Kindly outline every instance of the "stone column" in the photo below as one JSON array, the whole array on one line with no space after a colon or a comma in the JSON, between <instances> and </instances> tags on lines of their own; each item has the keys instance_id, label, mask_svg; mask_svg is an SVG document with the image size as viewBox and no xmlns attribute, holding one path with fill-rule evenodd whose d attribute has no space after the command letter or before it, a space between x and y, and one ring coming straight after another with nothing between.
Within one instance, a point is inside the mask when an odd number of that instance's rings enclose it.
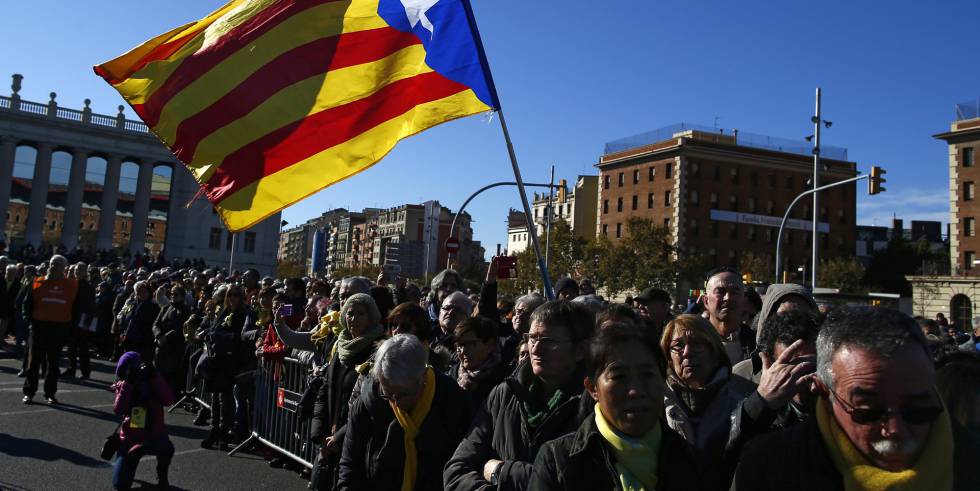
<instances>
[{"instance_id":1,"label":"stone column","mask_svg":"<svg viewBox=\"0 0 980 491\"><path fill-rule=\"evenodd\" d=\"M85 178L89 151L82 149L74 149L68 184L65 206L64 219L62 229L62 242L69 252L77 247L79 240L81 212L85 183Z\"/></svg>"},{"instance_id":2,"label":"stone column","mask_svg":"<svg viewBox=\"0 0 980 491\"><path fill-rule=\"evenodd\" d=\"M103 185L102 198L100 210L99 226L97 234L96 247L99 250L112 250L116 211L118 196L122 157L117 155L110 155L107 161L105 177Z\"/></svg>"},{"instance_id":3,"label":"stone column","mask_svg":"<svg viewBox=\"0 0 980 491\"><path fill-rule=\"evenodd\" d=\"M37 248L41 245L46 209L48 189L52 159L53 145L41 142L37 147L37 153L31 189L29 208L25 237L25 242Z\"/></svg>"},{"instance_id":4,"label":"stone column","mask_svg":"<svg viewBox=\"0 0 980 491\"><path fill-rule=\"evenodd\" d=\"M143 253L145 244L148 219L152 188L153 162L144 160L140 163L134 202L132 226L130 235L129 250L131 254Z\"/></svg>"},{"instance_id":5,"label":"stone column","mask_svg":"<svg viewBox=\"0 0 980 491\"><path fill-rule=\"evenodd\" d=\"M6 218L9 208L9 204L11 191L13 170L15 160L17 141L11 137L0 137L0 234L4 233L6 229ZM9 238L3 237L7 241L9 246Z\"/></svg>"}]
</instances>

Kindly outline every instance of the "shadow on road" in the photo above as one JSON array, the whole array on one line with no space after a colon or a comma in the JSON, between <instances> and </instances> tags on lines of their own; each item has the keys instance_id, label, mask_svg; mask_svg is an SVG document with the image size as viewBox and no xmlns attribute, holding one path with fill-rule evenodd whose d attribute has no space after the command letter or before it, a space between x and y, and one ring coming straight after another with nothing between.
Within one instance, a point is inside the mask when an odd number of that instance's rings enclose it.
<instances>
[{"instance_id":1,"label":"shadow on road","mask_svg":"<svg viewBox=\"0 0 980 491\"><path fill-rule=\"evenodd\" d=\"M120 419L119 417L112 413L100 411L71 404L59 403L60 404L48 406L52 409L103 420L118 423Z\"/></svg>"},{"instance_id":2,"label":"shadow on road","mask_svg":"<svg viewBox=\"0 0 980 491\"><path fill-rule=\"evenodd\" d=\"M134 485L133 490L158 490L159 488L156 484L148 482L141 480L135 480ZM169 490L182 491L187 491L183 488L177 487L171 483Z\"/></svg>"},{"instance_id":3,"label":"shadow on road","mask_svg":"<svg viewBox=\"0 0 980 491\"><path fill-rule=\"evenodd\" d=\"M110 467L109 463L51 443L40 440L20 438L0 432L0 453L13 457L23 457L48 461L65 460L73 464L88 467Z\"/></svg>"}]
</instances>

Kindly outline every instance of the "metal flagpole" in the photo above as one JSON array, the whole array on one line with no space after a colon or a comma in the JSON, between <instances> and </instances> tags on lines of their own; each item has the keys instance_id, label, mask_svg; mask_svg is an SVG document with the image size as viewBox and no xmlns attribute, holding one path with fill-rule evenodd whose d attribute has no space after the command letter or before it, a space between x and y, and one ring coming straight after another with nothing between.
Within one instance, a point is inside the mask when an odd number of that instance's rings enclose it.
<instances>
[{"instance_id":1,"label":"metal flagpole","mask_svg":"<svg viewBox=\"0 0 980 491\"><path fill-rule=\"evenodd\" d=\"M229 261L229 268L228 273L230 276L233 270L234 255L236 244L236 233L231 233L230 231L231 237L231 249Z\"/></svg>"},{"instance_id":2,"label":"metal flagpole","mask_svg":"<svg viewBox=\"0 0 980 491\"><path fill-rule=\"evenodd\" d=\"M547 209L546 235L545 256L545 263L547 267L550 267L550 236L552 225L554 206L554 164L551 167L551 175L549 191L549 199Z\"/></svg>"},{"instance_id":3,"label":"metal flagpole","mask_svg":"<svg viewBox=\"0 0 980 491\"><path fill-rule=\"evenodd\" d=\"M525 214L527 219L527 225L533 247L537 257L544 288L545 297L551 301L555 298L547 266L544 260L536 231L532 213L528 201L526 192L514 149L505 120L502 109L497 109L497 112L511 162Z\"/></svg>"}]
</instances>

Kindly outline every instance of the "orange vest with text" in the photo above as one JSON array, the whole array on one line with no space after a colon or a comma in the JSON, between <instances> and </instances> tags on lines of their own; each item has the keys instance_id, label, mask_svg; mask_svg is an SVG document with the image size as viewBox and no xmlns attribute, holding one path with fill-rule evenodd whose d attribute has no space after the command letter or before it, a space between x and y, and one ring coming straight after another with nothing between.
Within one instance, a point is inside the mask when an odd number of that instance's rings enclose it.
<instances>
[{"instance_id":1,"label":"orange vest with text","mask_svg":"<svg viewBox=\"0 0 980 491\"><path fill-rule=\"evenodd\" d=\"M33 302L32 319L36 321L41 321L63 323L68 323L72 322L73 307L76 300L78 289L78 283L76 279L60 279L56 280L39 278L34 281L32 291Z\"/></svg>"}]
</instances>

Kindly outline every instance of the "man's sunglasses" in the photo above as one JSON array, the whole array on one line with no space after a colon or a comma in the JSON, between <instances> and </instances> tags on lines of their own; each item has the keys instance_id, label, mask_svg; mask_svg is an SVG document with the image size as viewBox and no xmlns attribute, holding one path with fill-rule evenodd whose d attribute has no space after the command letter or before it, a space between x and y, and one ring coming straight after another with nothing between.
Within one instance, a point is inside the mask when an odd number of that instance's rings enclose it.
<instances>
[{"instance_id":1,"label":"man's sunglasses","mask_svg":"<svg viewBox=\"0 0 980 491\"><path fill-rule=\"evenodd\" d=\"M895 409L883 407L867 408L858 408L847 402L834 391L830 392L842 406L855 424L868 425L878 424L885 421L887 417L893 414L899 415L907 424L914 425L928 424L936 420L944 410L942 406L912 406Z\"/></svg>"}]
</instances>

